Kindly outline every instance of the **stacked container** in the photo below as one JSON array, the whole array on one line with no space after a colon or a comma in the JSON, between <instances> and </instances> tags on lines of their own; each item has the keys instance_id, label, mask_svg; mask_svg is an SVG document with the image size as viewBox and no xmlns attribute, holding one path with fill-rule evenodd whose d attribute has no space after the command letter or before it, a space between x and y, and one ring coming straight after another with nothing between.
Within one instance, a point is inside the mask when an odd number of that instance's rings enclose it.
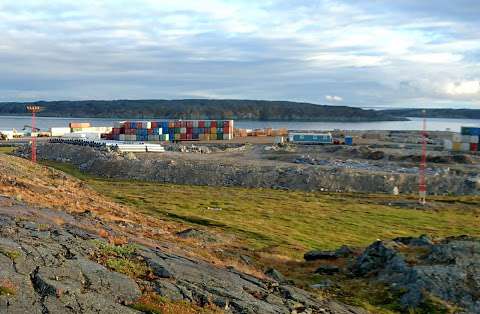
<instances>
[{"instance_id":1,"label":"stacked container","mask_svg":"<svg viewBox=\"0 0 480 314\"><path fill-rule=\"evenodd\" d=\"M233 120L165 120L161 121L133 121L115 122L111 136L113 140L130 141L195 141L199 140L203 141L216 140L229 140L233 139Z\"/></svg>"},{"instance_id":2,"label":"stacked container","mask_svg":"<svg viewBox=\"0 0 480 314\"><path fill-rule=\"evenodd\" d=\"M457 133L452 136L452 141L446 140L444 142L444 147L446 150L461 151L468 151L475 152L479 151L479 146L480 128L474 127L461 127L461 133L457 135Z\"/></svg>"}]
</instances>

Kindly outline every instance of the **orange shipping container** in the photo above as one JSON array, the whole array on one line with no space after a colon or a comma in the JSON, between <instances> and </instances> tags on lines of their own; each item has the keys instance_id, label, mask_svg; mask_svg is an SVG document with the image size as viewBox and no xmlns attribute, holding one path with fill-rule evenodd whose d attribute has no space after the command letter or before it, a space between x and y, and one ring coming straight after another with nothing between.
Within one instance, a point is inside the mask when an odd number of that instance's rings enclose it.
<instances>
[{"instance_id":1,"label":"orange shipping container","mask_svg":"<svg viewBox=\"0 0 480 314\"><path fill-rule=\"evenodd\" d=\"M87 128L91 127L90 123L86 122L81 123L77 122L72 122L68 125L70 125L70 128Z\"/></svg>"}]
</instances>

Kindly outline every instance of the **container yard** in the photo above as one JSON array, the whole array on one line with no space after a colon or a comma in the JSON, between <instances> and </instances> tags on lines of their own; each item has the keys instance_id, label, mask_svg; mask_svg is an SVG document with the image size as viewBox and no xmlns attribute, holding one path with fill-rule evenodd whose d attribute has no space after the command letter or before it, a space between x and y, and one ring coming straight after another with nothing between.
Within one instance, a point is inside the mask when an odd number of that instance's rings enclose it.
<instances>
[{"instance_id":1,"label":"container yard","mask_svg":"<svg viewBox=\"0 0 480 314\"><path fill-rule=\"evenodd\" d=\"M122 141L169 141L173 142L180 141L194 141L229 140L233 139L233 120L165 120L161 121L124 121L115 123L111 134L107 134L107 139Z\"/></svg>"},{"instance_id":2,"label":"container yard","mask_svg":"<svg viewBox=\"0 0 480 314\"><path fill-rule=\"evenodd\" d=\"M479 151L479 146L480 128L476 127L461 127L461 134L455 133L452 135L451 139L445 139L443 144L445 150L460 152L470 152L474 153Z\"/></svg>"}]
</instances>

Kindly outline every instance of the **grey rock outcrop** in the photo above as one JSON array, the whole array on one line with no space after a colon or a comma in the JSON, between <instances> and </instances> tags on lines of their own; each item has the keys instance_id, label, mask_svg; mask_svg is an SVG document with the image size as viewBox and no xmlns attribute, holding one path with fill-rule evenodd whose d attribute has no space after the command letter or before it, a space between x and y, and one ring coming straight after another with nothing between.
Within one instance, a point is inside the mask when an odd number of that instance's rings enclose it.
<instances>
[{"instance_id":1,"label":"grey rock outcrop","mask_svg":"<svg viewBox=\"0 0 480 314\"><path fill-rule=\"evenodd\" d=\"M351 270L354 275L371 278L387 284L394 290L401 294L400 301L404 309L421 306L429 297L433 296L446 302L461 308L460 312L467 313L480 313L480 240L469 237L457 237L447 238L439 242L434 242L427 237L423 236L418 238L398 238L388 242L377 241L368 247L357 259Z\"/></svg>"},{"instance_id":2,"label":"grey rock outcrop","mask_svg":"<svg viewBox=\"0 0 480 314\"><path fill-rule=\"evenodd\" d=\"M391 193L395 186L403 193L409 193L416 192L415 188L417 179L416 174L401 173L373 172L340 168L325 168L320 166L297 164L273 164L257 160L253 161L238 159L224 159L220 160L214 156L210 158L199 158L192 156L197 154L190 154L188 158L176 155L174 160L161 154L155 157L147 158L137 158L133 160L115 152L104 151L88 147L55 143L39 145L37 154L40 159L68 162L86 172L103 177L136 179L168 183L198 185L255 187L276 188L311 191L378 192ZM454 193L459 194L474 194L479 192L477 184L471 184L467 177L448 174L441 174L429 177L429 193L436 194ZM20 151L18 155L26 155Z\"/></svg>"},{"instance_id":3,"label":"grey rock outcrop","mask_svg":"<svg viewBox=\"0 0 480 314\"><path fill-rule=\"evenodd\" d=\"M59 313L139 313L129 305L136 302L144 290L153 291L173 301L185 301L199 305L214 304L229 313L337 313L341 314L365 312L333 301L320 301L305 291L292 286L285 282L258 278L231 268L218 267L207 262L154 248L136 244L132 259L144 263L154 275L150 277L129 277L101 265L95 257L104 242L95 234L82 228L84 222L91 218L84 214L69 214L52 210L39 208L32 209L18 202L8 208L0 206L0 313L30 313L34 314ZM61 214L62 219L69 222L60 226L51 223L44 217L56 217ZM24 215L32 219L14 219ZM38 216L33 220L32 212ZM39 231L45 235L38 237Z\"/></svg>"}]
</instances>

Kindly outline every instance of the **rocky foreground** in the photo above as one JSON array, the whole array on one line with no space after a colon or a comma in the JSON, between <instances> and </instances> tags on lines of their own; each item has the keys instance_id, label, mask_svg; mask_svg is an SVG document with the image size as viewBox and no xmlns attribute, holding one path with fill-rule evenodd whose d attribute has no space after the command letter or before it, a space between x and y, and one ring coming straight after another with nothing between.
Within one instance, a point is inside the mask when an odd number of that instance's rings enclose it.
<instances>
[{"instance_id":1,"label":"rocky foreground","mask_svg":"<svg viewBox=\"0 0 480 314\"><path fill-rule=\"evenodd\" d=\"M361 279L373 284L384 284L396 298L394 308L399 311L404 312L414 309L421 309L421 313L480 313L480 239L464 236L433 240L426 236L416 237L402 237L387 241L377 241L369 246L358 255L347 248L343 247L336 251L311 251L304 255L306 262L323 261L315 272L331 278L322 282L317 286L324 288L335 286L335 282L339 277L344 276L353 279ZM348 265L344 267L335 266L339 264Z\"/></svg>"},{"instance_id":2,"label":"rocky foreground","mask_svg":"<svg viewBox=\"0 0 480 314\"><path fill-rule=\"evenodd\" d=\"M220 268L204 261L170 253L166 248L127 244L117 245L111 244L92 230L92 226L99 226L108 231L108 226L89 213L70 214L44 208L33 208L10 198L0 197L0 313L139 313L138 309L142 309L142 295L155 293L173 302L184 301L200 306L215 308L218 313L363 313L363 311L330 301L319 301L304 291L288 284L281 284L273 280L258 278L231 268Z\"/></svg>"}]
</instances>

